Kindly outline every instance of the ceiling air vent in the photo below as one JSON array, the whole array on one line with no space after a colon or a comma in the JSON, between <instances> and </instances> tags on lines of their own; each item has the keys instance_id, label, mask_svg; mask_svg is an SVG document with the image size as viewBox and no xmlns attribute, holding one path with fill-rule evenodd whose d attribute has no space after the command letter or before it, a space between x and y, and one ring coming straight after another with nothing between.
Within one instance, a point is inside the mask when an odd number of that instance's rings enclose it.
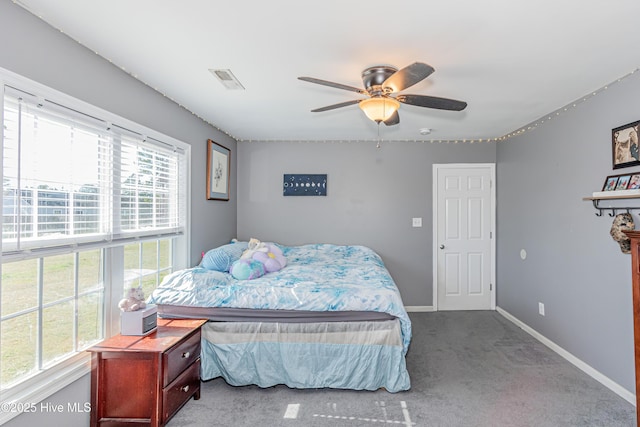
<instances>
[{"instance_id":1,"label":"ceiling air vent","mask_svg":"<svg viewBox=\"0 0 640 427\"><path fill-rule=\"evenodd\" d=\"M227 89L238 90L243 90L245 89L241 83L237 79L229 69L208 69Z\"/></svg>"}]
</instances>

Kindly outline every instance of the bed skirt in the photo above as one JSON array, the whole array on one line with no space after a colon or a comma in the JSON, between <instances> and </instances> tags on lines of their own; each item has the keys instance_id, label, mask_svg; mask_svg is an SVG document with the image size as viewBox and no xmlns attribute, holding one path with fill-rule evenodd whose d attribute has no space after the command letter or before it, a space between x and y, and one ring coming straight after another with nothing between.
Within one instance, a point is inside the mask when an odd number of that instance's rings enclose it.
<instances>
[{"instance_id":1,"label":"bed skirt","mask_svg":"<svg viewBox=\"0 0 640 427\"><path fill-rule=\"evenodd\" d=\"M230 385L239 386L255 384L261 387L269 387L282 384L292 388L329 388L363 390L375 390L383 388L392 393L410 389L410 380L406 367L399 319L380 321L297 323L246 322L209 322L202 327L201 380L205 380L221 377Z\"/></svg>"}]
</instances>

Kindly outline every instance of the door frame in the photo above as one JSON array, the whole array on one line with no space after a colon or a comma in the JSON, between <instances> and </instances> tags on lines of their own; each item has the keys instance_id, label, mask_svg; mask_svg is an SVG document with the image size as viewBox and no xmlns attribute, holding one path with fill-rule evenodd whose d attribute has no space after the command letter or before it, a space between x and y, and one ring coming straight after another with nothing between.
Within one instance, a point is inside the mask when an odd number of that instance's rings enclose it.
<instances>
[{"instance_id":1,"label":"door frame","mask_svg":"<svg viewBox=\"0 0 640 427\"><path fill-rule=\"evenodd\" d=\"M496 177L496 163L451 163L449 164L433 164L432 169L433 173L432 186L432 276L433 299L432 303L433 311L438 311L438 243L437 239L438 233L438 172L443 169L465 168L470 169L481 167L489 169L490 175L490 225L491 231L490 254L491 258L490 267L490 278L492 286L490 291L491 295L491 310L496 310L496 291L497 287L496 280Z\"/></svg>"}]
</instances>

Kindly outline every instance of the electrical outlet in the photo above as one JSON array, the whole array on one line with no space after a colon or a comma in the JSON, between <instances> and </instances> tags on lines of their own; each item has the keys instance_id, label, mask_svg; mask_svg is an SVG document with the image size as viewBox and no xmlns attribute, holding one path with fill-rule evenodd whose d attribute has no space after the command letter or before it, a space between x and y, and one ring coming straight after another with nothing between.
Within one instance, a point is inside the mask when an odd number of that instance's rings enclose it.
<instances>
[{"instance_id":1,"label":"electrical outlet","mask_svg":"<svg viewBox=\"0 0 640 427\"><path fill-rule=\"evenodd\" d=\"M540 301L538 305L539 307L539 314L543 316L545 316L545 308L543 303L541 302Z\"/></svg>"},{"instance_id":2,"label":"electrical outlet","mask_svg":"<svg viewBox=\"0 0 640 427\"><path fill-rule=\"evenodd\" d=\"M422 218L420 217L418 218L412 218L412 226L415 227L422 227Z\"/></svg>"}]
</instances>

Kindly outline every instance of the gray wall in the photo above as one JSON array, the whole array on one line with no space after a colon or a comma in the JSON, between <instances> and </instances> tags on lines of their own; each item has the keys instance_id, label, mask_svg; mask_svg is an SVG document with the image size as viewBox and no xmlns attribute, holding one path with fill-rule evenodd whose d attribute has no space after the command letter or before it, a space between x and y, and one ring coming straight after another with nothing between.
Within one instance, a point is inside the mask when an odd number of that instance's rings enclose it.
<instances>
[{"instance_id":1,"label":"gray wall","mask_svg":"<svg viewBox=\"0 0 640 427\"><path fill-rule=\"evenodd\" d=\"M319 142L239 142L238 147L238 238L243 239L254 237L264 241L274 241L285 244L324 243L367 245L380 254L399 288L406 306L432 306L432 163L495 163L496 145L488 143L465 144L443 143L401 143L383 142L379 150L374 142L327 143ZM307 197L282 195L284 173L328 174L327 196ZM422 217L423 228L412 228L412 217Z\"/></svg>"},{"instance_id":2,"label":"gray wall","mask_svg":"<svg viewBox=\"0 0 640 427\"><path fill-rule=\"evenodd\" d=\"M395 279L408 306L432 305L431 196L432 163L497 162L498 183L497 187L498 305L630 391L634 390L630 260L609 236L610 216L596 217L590 203L581 199L600 189L607 174L639 170L634 168L614 172L611 167L610 128L640 119L640 72L532 131L500 144L455 144L385 143L377 150L374 143L241 143L236 146L234 141L7 0L0 2L0 35L5 42L0 50L0 66L191 144L192 148L192 210L191 261L196 263L201 251L226 242L237 233L239 238L256 237L288 244L315 242L366 244L380 253ZM209 137L234 150L230 202L205 201L205 141ZM328 173L328 195L324 197L283 197L281 191L283 173ZM85 402L88 398L88 380L86 376L49 399L62 402ZM48 424L86 425L86 416L63 414L60 419L47 417ZM37 416L23 415L7 423L7 427L43 424ZM423 228L411 228L411 217L423 217ZM546 303L546 317L537 314L538 301ZM518 251L526 249L529 257L522 262ZM214 219L217 227L201 227ZM237 194L235 170L239 172Z\"/></svg>"},{"instance_id":3,"label":"gray wall","mask_svg":"<svg viewBox=\"0 0 640 427\"><path fill-rule=\"evenodd\" d=\"M0 5L0 37L2 44L0 51L0 67L4 68L184 142L192 145L191 160L191 222L193 226L190 238L190 264L197 264L201 251L227 242L235 236L236 224L236 169L235 164L236 156L232 154L231 202L206 201L206 141L210 138L229 148L235 155L236 142L160 94L135 79L8 0L1 0ZM39 422L38 415L24 414L10 421L6 426L59 425L87 425L85 414L63 414L49 415L46 422ZM51 398L64 402L89 402L88 386L89 380L87 375ZM202 227L201 224L211 224L214 218L216 227Z\"/></svg>"},{"instance_id":4,"label":"gray wall","mask_svg":"<svg viewBox=\"0 0 640 427\"><path fill-rule=\"evenodd\" d=\"M612 218L605 214L598 218L591 203L581 199L601 190L606 175L639 171L638 167L612 170L611 129L640 119L640 73L636 73L547 122L518 137L498 144L497 155L497 261L497 297L498 305L560 346L633 393L634 389L632 306L630 255L624 254L609 234ZM538 302L545 303L545 317L538 315ZM529 254L524 262L519 255L522 248ZM638 215L634 214L635 223L640 223Z\"/></svg>"}]
</instances>

